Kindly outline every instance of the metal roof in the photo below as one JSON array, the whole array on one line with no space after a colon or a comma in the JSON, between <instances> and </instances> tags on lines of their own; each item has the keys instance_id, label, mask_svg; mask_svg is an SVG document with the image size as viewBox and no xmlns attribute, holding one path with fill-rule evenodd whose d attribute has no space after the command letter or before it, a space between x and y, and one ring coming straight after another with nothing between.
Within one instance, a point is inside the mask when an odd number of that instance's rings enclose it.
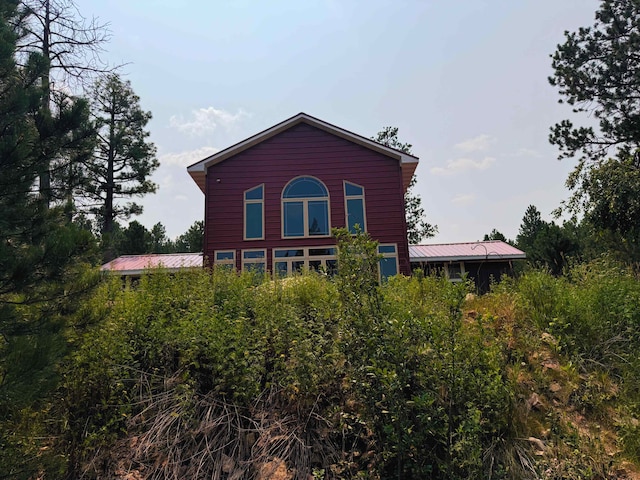
<instances>
[{"instance_id":1,"label":"metal roof","mask_svg":"<svg viewBox=\"0 0 640 480\"><path fill-rule=\"evenodd\" d=\"M459 243L421 245L409 245L410 262L442 262L472 260L498 261L505 260L526 259L526 253L502 241L494 240L492 241L484 241Z\"/></svg>"},{"instance_id":2,"label":"metal roof","mask_svg":"<svg viewBox=\"0 0 640 480\"><path fill-rule=\"evenodd\" d=\"M305 123L373 150L399 160L402 171L403 185L406 192L418 163L419 159L415 156L382 144L301 112L298 114L221 151L207 157L187 167L188 172L203 192L205 192L206 171L211 166L221 162L239 153L300 123Z\"/></svg>"},{"instance_id":3,"label":"metal roof","mask_svg":"<svg viewBox=\"0 0 640 480\"><path fill-rule=\"evenodd\" d=\"M141 275L147 269L160 267L172 272L186 268L203 267L203 253L177 253L175 254L155 254L133 255L123 255L101 266L101 271L105 271L119 275Z\"/></svg>"}]
</instances>

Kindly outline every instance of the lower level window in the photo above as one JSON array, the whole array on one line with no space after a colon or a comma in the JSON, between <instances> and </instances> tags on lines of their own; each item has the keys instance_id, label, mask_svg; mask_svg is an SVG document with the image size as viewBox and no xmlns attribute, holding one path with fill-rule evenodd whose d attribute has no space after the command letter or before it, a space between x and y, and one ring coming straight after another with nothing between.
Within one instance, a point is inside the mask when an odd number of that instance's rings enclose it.
<instances>
[{"instance_id":1,"label":"lower level window","mask_svg":"<svg viewBox=\"0 0 640 480\"><path fill-rule=\"evenodd\" d=\"M395 244L380 244L378 247L378 252L382 257L379 262L380 282L386 282L390 276L398 275L398 263L397 248Z\"/></svg>"},{"instance_id":2,"label":"lower level window","mask_svg":"<svg viewBox=\"0 0 640 480\"><path fill-rule=\"evenodd\" d=\"M465 272L463 262L455 262L451 263L445 264L447 278L452 282L460 282L463 280L463 276Z\"/></svg>"},{"instance_id":3,"label":"lower level window","mask_svg":"<svg viewBox=\"0 0 640 480\"><path fill-rule=\"evenodd\" d=\"M263 250L243 250L242 255L242 271L252 271L262 273L266 272L266 250L262 249Z\"/></svg>"},{"instance_id":4,"label":"lower level window","mask_svg":"<svg viewBox=\"0 0 640 480\"><path fill-rule=\"evenodd\" d=\"M214 251L214 265L218 266L222 265L232 269L235 268L235 250L224 251L226 250Z\"/></svg>"},{"instance_id":5,"label":"lower level window","mask_svg":"<svg viewBox=\"0 0 640 480\"><path fill-rule=\"evenodd\" d=\"M337 269L336 247L303 247L305 248L277 249L273 249L273 270L276 275L281 276L287 276L305 269L325 272L331 274L335 273Z\"/></svg>"}]
</instances>

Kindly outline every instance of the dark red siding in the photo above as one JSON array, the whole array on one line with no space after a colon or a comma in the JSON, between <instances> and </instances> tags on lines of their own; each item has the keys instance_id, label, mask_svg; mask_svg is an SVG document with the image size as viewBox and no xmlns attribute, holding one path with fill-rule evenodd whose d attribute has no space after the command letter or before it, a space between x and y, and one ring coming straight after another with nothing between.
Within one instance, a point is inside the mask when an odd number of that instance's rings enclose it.
<instances>
[{"instance_id":1,"label":"dark red siding","mask_svg":"<svg viewBox=\"0 0 640 480\"><path fill-rule=\"evenodd\" d=\"M205 213L205 254L212 259L214 250L236 250L237 267L241 268L239 259L242 249L267 249L267 267L272 269L271 248L322 245L334 244L333 238L282 239L281 230L281 190L292 178L303 175L313 176L324 182L329 191L331 227L345 227L344 180L363 186L365 190L367 232L381 243L397 243L400 272L409 276L410 269L405 219L401 169L398 160L391 158L309 125L301 123L208 169L207 175ZM265 184L265 240L243 241L243 191L261 184Z\"/></svg>"}]
</instances>

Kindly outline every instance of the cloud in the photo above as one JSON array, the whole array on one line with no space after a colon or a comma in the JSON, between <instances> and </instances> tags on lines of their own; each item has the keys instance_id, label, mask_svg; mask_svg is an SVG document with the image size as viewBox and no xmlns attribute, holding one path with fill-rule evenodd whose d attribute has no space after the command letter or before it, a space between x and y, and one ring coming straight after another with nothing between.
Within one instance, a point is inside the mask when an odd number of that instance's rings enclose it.
<instances>
[{"instance_id":1,"label":"cloud","mask_svg":"<svg viewBox=\"0 0 640 480\"><path fill-rule=\"evenodd\" d=\"M179 194L179 195L174 196L175 200L182 201L187 201L188 199L189 198L185 195L183 195Z\"/></svg>"},{"instance_id":2,"label":"cloud","mask_svg":"<svg viewBox=\"0 0 640 480\"><path fill-rule=\"evenodd\" d=\"M454 146L455 149L468 153L487 150L494 142L495 144L495 139L486 134L482 134L476 137L462 141Z\"/></svg>"},{"instance_id":3,"label":"cloud","mask_svg":"<svg viewBox=\"0 0 640 480\"><path fill-rule=\"evenodd\" d=\"M192 136L199 136L208 134L220 127L222 127L228 130L244 118L248 117L251 115L240 108L235 114L213 107L192 110L190 118L186 119L181 115L175 115L170 117L169 123L171 127L176 129L181 132L186 133Z\"/></svg>"},{"instance_id":4,"label":"cloud","mask_svg":"<svg viewBox=\"0 0 640 480\"><path fill-rule=\"evenodd\" d=\"M453 203L459 205L467 205L473 202L476 198L474 194L460 194L451 199L451 203Z\"/></svg>"},{"instance_id":5,"label":"cloud","mask_svg":"<svg viewBox=\"0 0 640 480\"><path fill-rule=\"evenodd\" d=\"M205 146L198 149L176 153L172 153L160 155L159 160L162 166L174 165L177 166L186 167L203 159L219 151L216 147Z\"/></svg>"},{"instance_id":6,"label":"cloud","mask_svg":"<svg viewBox=\"0 0 640 480\"><path fill-rule=\"evenodd\" d=\"M461 158L447 161L446 166L444 167L434 167L430 170L433 175L451 175L476 170L485 170L491 167L492 164L495 163L495 158L491 157L486 157L483 159L478 161L467 158Z\"/></svg>"}]
</instances>

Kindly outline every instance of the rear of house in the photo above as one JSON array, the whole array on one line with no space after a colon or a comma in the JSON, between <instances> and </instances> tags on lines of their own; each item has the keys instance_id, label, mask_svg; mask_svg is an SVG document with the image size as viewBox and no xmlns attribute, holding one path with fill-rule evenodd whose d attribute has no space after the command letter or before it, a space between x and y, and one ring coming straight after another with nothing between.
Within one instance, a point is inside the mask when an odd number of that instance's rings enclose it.
<instances>
[{"instance_id":1,"label":"rear of house","mask_svg":"<svg viewBox=\"0 0 640 480\"><path fill-rule=\"evenodd\" d=\"M205 194L205 231L204 254L210 263L235 266L238 270L256 269L286 275L305 268L331 270L335 268L336 254L335 241L330 234L333 227L347 227L353 232L359 227L380 243L379 251L384 257L380 264L382 278L399 273L409 275L411 271L405 221L404 194L419 159L301 113L242 142L207 158L189 167L189 172Z\"/></svg>"}]
</instances>

